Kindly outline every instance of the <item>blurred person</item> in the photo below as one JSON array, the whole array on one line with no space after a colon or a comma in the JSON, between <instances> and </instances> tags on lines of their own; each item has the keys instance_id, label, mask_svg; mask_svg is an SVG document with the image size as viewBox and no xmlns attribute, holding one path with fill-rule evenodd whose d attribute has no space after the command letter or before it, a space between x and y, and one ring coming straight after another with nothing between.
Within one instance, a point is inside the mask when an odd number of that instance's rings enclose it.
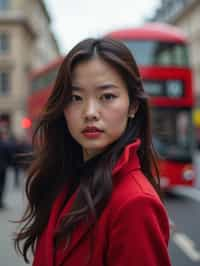
<instances>
[{"instance_id":1,"label":"blurred person","mask_svg":"<svg viewBox=\"0 0 200 266\"><path fill-rule=\"evenodd\" d=\"M34 253L33 266L39 266L76 265L111 266L128 266L132 265L143 266L171 266L167 248L169 237L169 223L167 214L160 195L159 175L156 160L156 155L152 146L152 140L148 99L143 87L138 68L130 51L122 43L111 39L87 39L79 43L68 53L59 69L53 90L44 108L43 113L33 136L33 160L30 167L26 187L28 205L24 215L20 222L22 226L15 238L15 247L28 263L28 252L31 247Z\"/></svg>"},{"instance_id":2,"label":"blurred person","mask_svg":"<svg viewBox=\"0 0 200 266\"><path fill-rule=\"evenodd\" d=\"M14 175L14 183L15 187L19 187L20 185L20 179L21 173L25 170L24 159L24 155L31 152L31 146L28 142L25 137L18 138L14 138L14 136L11 141L12 143L13 149L11 165L13 169Z\"/></svg>"},{"instance_id":3,"label":"blurred person","mask_svg":"<svg viewBox=\"0 0 200 266\"><path fill-rule=\"evenodd\" d=\"M20 184L19 180L20 170L18 158L18 153L20 152L17 138L11 134L10 135L8 139L8 141L9 141L12 148L11 156L11 160L10 165L13 171L14 179L14 185L15 187L19 187L19 182Z\"/></svg>"},{"instance_id":4,"label":"blurred person","mask_svg":"<svg viewBox=\"0 0 200 266\"><path fill-rule=\"evenodd\" d=\"M3 201L3 197L5 188L6 180L6 173L7 169L10 164L11 160L11 146L7 138L6 131L5 133L4 129L0 128L0 210L4 209L5 207L5 205Z\"/></svg>"}]
</instances>

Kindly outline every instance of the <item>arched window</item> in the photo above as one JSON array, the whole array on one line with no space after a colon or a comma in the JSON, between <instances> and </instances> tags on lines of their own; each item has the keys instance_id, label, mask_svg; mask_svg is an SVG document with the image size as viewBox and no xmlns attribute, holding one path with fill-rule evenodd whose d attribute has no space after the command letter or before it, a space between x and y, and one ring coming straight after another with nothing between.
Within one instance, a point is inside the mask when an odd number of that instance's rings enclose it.
<instances>
[{"instance_id":1,"label":"arched window","mask_svg":"<svg viewBox=\"0 0 200 266\"><path fill-rule=\"evenodd\" d=\"M9 94L10 90L10 73L6 71L0 71L0 95L5 95Z\"/></svg>"},{"instance_id":2,"label":"arched window","mask_svg":"<svg viewBox=\"0 0 200 266\"><path fill-rule=\"evenodd\" d=\"M0 53L4 53L4 52L8 51L9 47L9 37L7 33L1 32L0 33Z\"/></svg>"}]
</instances>

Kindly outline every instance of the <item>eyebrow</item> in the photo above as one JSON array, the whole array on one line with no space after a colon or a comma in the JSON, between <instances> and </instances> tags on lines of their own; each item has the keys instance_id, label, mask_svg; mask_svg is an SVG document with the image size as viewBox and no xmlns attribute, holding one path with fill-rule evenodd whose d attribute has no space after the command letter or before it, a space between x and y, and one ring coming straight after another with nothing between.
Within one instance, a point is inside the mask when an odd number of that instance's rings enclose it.
<instances>
[{"instance_id":1,"label":"eyebrow","mask_svg":"<svg viewBox=\"0 0 200 266\"><path fill-rule=\"evenodd\" d=\"M118 89L119 87L116 85L112 83L108 83L104 84L96 86L96 89L104 90L114 88ZM72 85L72 90L75 91L82 91L85 89L76 85Z\"/></svg>"}]
</instances>

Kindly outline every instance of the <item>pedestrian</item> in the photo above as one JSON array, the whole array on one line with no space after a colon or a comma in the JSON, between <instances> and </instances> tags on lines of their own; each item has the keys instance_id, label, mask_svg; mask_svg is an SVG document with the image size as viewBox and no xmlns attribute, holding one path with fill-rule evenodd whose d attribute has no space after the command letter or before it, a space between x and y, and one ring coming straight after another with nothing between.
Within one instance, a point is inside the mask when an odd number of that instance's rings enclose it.
<instances>
[{"instance_id":1,"label":"pedestrian","mask_svg":"<svg viewBox=\"0 0 200 266\"><path fill-rule=\"evenodd\" d=\"M31 146L28 142L25 137L21 138L17 138L19 139L13 137L11 140L12 146L13 146L12 161L12 165L14 176L14 185L16 188L20 187L21 182L20 178L23 173L24 176L24 172L26 168L25 165L25 159L27 159L27 154L29 154L31 151ZM25 154L26 156L24 156Z\"/></svg>"},{"instance_id":2,"label":"pedestrian","mask_svg":"<svg viewBox=\"0 0 200 266\"><path fill-rule=\"evenodd\" d=\"M20 171L18 160L18 153L20 152L18 142L16 137L12 134L10 134L10 137L9 135L8 140L12 148L11 159L11 165L10 165L13 171L14 183L14 187L19 187L20 183L19 181Z\"/></svg>"},{"instance_id":3,"label":"pedestrian","mask_svg":"<svg viewBox=\"0 0 200 266\"><path fill-rule=\"evenodd\" d=\"M11 160L11 147L9 143L5 137L4 138L5 134L4 129L0 128L0 210L3 210L5 207L5 203L3 202L3 198L5 189L6 181L6 175L7 169L10 164Z\"/></svg>"},{"instance_id":4,"label":"pedestrian","mask_svg":"<svg viewBox=\"0 0 200 266\"><path fill-rule=\"evenodd\" d=\"M75 46L64 59L58 72L54 86L45 106L33 138L33 157L26 185L26 190L28 201L28 206L22 221L23 226L16 236L15 241L16 249L20 251L26 261L29 248L33 249L34 253L33 266L75 266L79 265L102 266L170 266L170 262L167 249L169 237L169 226L167 213L160 197L159 179L156 163L156 157L152 145L152 141L148 98L144 90L138 68L130 51L120 42L111 39L103 38L84 40Z\"/></svg>"}]
</instances>

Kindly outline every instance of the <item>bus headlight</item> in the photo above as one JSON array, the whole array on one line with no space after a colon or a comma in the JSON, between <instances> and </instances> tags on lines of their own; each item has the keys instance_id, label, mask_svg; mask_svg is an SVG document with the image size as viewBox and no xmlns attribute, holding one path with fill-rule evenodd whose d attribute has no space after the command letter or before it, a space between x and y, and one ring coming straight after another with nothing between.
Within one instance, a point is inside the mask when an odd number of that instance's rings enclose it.
<instances>
[{"instance_id":1,"label":"bus headlight","mask_svg":"<svg viewBox=\"0 0 200 266\"><path fill-rule=\"evenodd\" d=\"M183 179L186 181L190 181L194 179L194 171L191 169L185 169L183 172Z\"/></svg>"}]
</instances>

